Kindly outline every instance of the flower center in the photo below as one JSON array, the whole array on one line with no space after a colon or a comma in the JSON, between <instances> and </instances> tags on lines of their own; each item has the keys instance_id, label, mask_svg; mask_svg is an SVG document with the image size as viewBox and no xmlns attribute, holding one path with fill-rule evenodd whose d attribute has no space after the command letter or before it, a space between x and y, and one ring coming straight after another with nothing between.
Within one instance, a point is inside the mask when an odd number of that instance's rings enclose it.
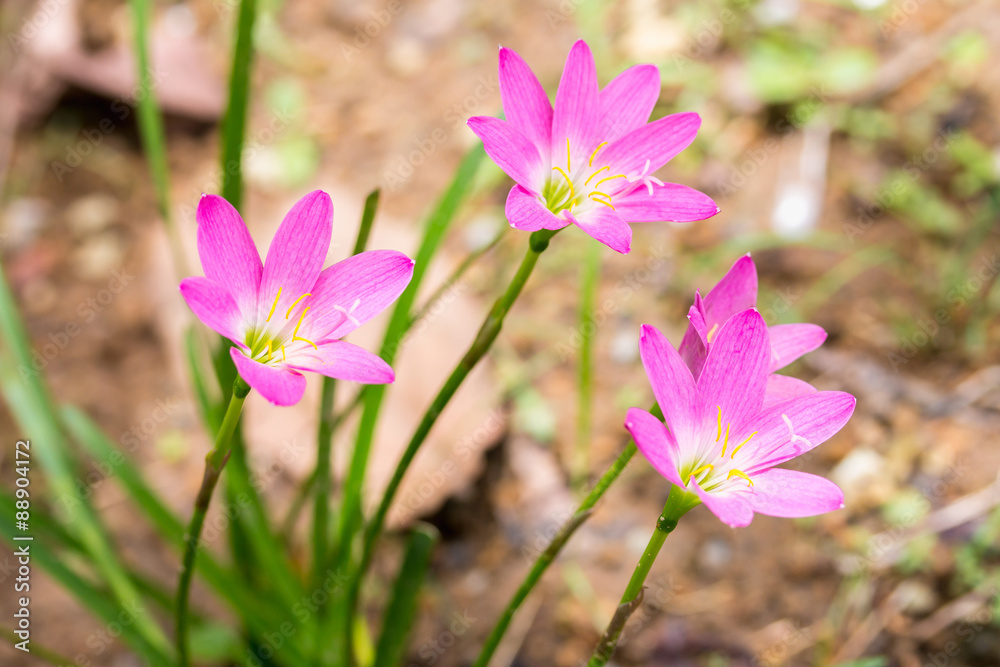
<instances>
[{"instance_id":1,"label":"flower center","mask_svg":"<svg viewBox=\"0 0 1000 667\"><path fill-rule=\"evenodd\" d=\"M287 309L284 318L286 322L275 332L271 326L267 326L275 316L275 312L284 288L280 287L265 321L265 326L247 331L245 342L250 349L250 358L263 363L269 363L280 350L282 362L287 358L285 344L289 339L291 343L302 341L318 350L318 346L312 341L298 334L306 315L311 308L310 306L303 308L292 328L292 313L301 302L312 294L307 292L299 296Z\"/></svg>"},{"instance_id":2,"label":"flower center","mask_svg":"<svg viewBox=\"0 0 1000 667\"><path fill-rule=\"evenodd\" d=\"M736 454L758 433L756 430L731 449L729 441L731 427L731 423L727 423L724 432L722 426L722 413L721 406L717 406L718 411L717 422L717 434L713 445L709 447L710 453L706 456L701 457L681 471L681 478L687 480L688 485L694 478L704 491L714 491L735 478L741 479L747 482L748 487L753 487L753 482L750 476L742 470L734 466ZM721 441L721 449L717 448Z\"/></svg>"},{"instance_id":3,"label":"flower center","mask_svg":"<svg viewBox=\"0 0 1000 667\"><path fill-rule=\"evenodd\" d=\"M586 165L574 172L573 167L570 140L566 138L566 167L556 166L551 169L553 173L546 182L543 188L542 195L549 210L556 214L568 209L572 212L575 206L589 202L606 206L614 210L611 193L604 191L611 188L602 184L621 178L629 179L625 174L610 174L610 166L606 165L594 169L595 159L600 151L608 142L601 142L592 152Z\"/></svg>"}]
</instances>

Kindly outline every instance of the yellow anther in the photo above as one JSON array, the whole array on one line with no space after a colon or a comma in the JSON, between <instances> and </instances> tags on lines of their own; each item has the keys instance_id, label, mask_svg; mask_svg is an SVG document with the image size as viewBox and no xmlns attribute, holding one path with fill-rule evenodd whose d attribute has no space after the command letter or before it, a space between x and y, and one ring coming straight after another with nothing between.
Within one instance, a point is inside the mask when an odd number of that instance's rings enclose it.
<instances>
[{"instance_id":1,"label":"yellow anther","mask_svg":"<svg viewBox=\"0 0 1000 667\"><path fill-rule=\"evenodd\" d=\"M318 351L318 346L312 341L303 337L298 337L300 336L293 335L292 341L301 341L306 342L310 345L316 350Z\"/></svg>"},{"instance_id":2,"label":"yellow anther","mask_svg":"<svg viewBox=\"0 0 1000 667\"><path fill-rule=\"evenodd\" d=\"M589 159L589 166L593 167L593 162L599 150L609 142L605 141L600 143L595 149L591 155Z\"/></svg>"},{"instance_id":3,"label":"yellow anther","mask_svg":"<svg viewBox=\"0 0 1000 667\"><path fill-rule=\"evenodd\" d=\"M285 346L282 344L280 348L282 352L282 361L284 362L286 361L286 357Z\"/></svg>"},{"instance_id":4,"label":"yellow anther","mask_svg":"<svg viewBox=\"0 0 1000 667\"><path fill-rule=\"evenodd\" d=\"M280 286L277 295L267 318L265 322L269 322L275 310L281 295L282 289Z\"/></svg>"},{"instance_id":5,"label":"yellow anther","mask_svg":"<svg viewBox=\"0 0 1000 667\"><path fill-rule=\"evenodd\" d=\"M564 178L569 186L570 190L571 198L575 198L575 190L573 184L571 180L565 171L564 171L559 167L557 166L552 169L559 172Z\"/></svg>"},{"instance_id":6,"label":"yellow anther","mask_svg":"<svg viewBox=\"0 0 1000 667\"><path fill-rule=\"evenodd\" d=\"M717 331L719 324L715 323L708 333L706 337L708 343L711 343L713 338Z\"/></svg>"},{"instance_id":7,"label":"yellow anther","mask_svg":"<svg viewBox=\"0 0 1000 667\"><path fill-rule=\"evenodd\" d=\"M289 319L292 311L299 302L303 299L313 295L310 293L306 293L297 298L289 308L286 313L285 319Z\"/></svg>"},{"instance_id":8,"label":"yellow anther","mask_svg":"<svg viewBox=\"0 0 1000 667\"><path fill-rule=\"evenodd\" d=\"M293 332L293 340L297 336L299 328L300 328L303 320L306 314L312 307L306 307L303 311L297 323Z\"/></svg>"},{"instance_id":9,"label":"yellow anther","mask_svg":"<svg viewBox=\"0 0 1000 667\"><path fill-rule=\"evenodd\" d=\"M611 197L605 193L599 192L591 192L588 196L592 201L603 204L614 210L616 209L611 202ZM599 197L607 197L607 201Z\"/></svg>"},{"instance_id":10,"label":"yellow anther","mask_svg":"<svg viewBox=\"0 0 1000 667\"><path fill-rule=\"evenodd\" d=\"M725 436L722 451L720 456L724 459L728 443L728 438L731 424L727 423Z\"/></svg>"},{"instance_id":11,"label":"yellow anther","mask_svg":"<svg viewBox=\"0 0 1000 667\"><path fill-rule=\"evenodd\" d=\"M751 440L758 432L756 431L752 433L732 451L731 455L731 459L735 458L735 456L739 450L741 448Z\"/></svg>"},{"instance_id":12,"label":"yellow anther","mask_svg":"<svg viewBox=\"0 0 1000 667\"><path fill-rule=\"evenodd\" d=\"M735 476L743 479L747 481L749 487L753 487L753 482L747 474L740 470L736 469L733 469L728 472L727 481Z\"/></svg>"},{"instance_id":13,"label":"yellow anther","mask_svg":"<svg viewBox=\"0 0 1000 667\"><path fill-rule=\"evenodd\" d=\"M714 469L714 464L706 464L694 470L688 478L697 476L700 473L706 470L710 471Z\"/></svg>"},{"instance_id":14,"label":"yellow anther","mask_svg":"<svg viewBox=\"0 0 1000 667\"><path fill-rule=\"evenodd\" d=\"M605 201L601 199L596 199L590 198L593 202L602 204L612 209L613 211L616 210L614 206L609 202Z\"/></svg>"},{"instance_id":15,"label":"yellow anther","mask_svg":"<svg viewBox=\"0 0 1000 667\"><path fill-rule=\"evenodd\" d=\"M569 138L566 139L567 157L567 171L572 173L571 164L571 159L570 142Z\"/></svg>"},{"instance_id":16,"label":"yellow anther","mask_svg":"<svg viewBox=\"0 0 1000 667\"><path fill-rule=\"evenodd\" d=\"M720 439L722 434L721 418L722 418L721 410L721 406L717 406L718 410L717 425L717 436L715 440L717 443Z\"/></svg>"},{"instance_id":17,"label":"yellow anther","mask_svg":"<svg viewBox=\"0 0 1000 667\"><path fill-rule=\"evenodd\" d=\"M623 174L616 174L618 175L609 176L602 179L596 183L594 187L599 187L603 183L620 177L625 178L627 177Z\"/></svg>"},{"instance_id":18,"label":"yellow anther","mask_svg":"<svg viewBox=\"0 0 1000 667\"><path fill-rule=\"evenodd\" d=\"M610 166L605 166L592 173L586 180L584 184L588 185L590 181L596 176L606 170L610 170Z\"/></svg>"}]
</instances>

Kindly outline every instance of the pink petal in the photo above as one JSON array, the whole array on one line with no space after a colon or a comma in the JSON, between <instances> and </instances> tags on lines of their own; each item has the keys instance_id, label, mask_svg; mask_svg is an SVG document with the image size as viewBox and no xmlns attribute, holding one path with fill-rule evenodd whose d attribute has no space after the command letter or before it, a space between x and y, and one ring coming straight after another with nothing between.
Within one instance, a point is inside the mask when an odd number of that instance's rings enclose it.
<instances>
[{"instance_id":1,"label":"pink petal","mask_svg":"<svg viewBox=\"0 0 1000 667\"><path fill-rule=\"evenodd\" d=\"M179 289L188 306L200 321L217 333L242 345L242 314L234 299L225 287L208 278L190 277L182 281Z\"/></svg>"},{"instance_id":2,"label":"pink petal","mask_svg":"<svg viewBox=\"0 0 1000 667\"><path fill-rule=\"evenodd\" d=\"M770 355L766 324L756 310L746 310L729 319L721 328L711 342L706 360L698 382L698 389L702 402L702 415L716 419L720 407L722 424L731 423L736 430L759 412L763 400Z\"/></svg>"},{"instance_id":3,"label":"pink petal","mask_svg":"<svg viewBox=\"0 0 1000 667\"><path fill-rule=\"evenodd\" d=\"M686 112L664 117L641 127L616 140L603 149L600 154L600 160L611 167L610 173L622 173L626 175L636 175L644 172L648 161L650 174L658 169L693 142L701 123L698 113ZM557 152L554 145L553 154Z\"/></svg>"},{"instance_id":4,"label":"pink petal","mask_svg":"<svg viewBox=\"0 0 1000 667\"><path fill-rule=\"evenodd\" d=\"M329 377L368 384L386 384L394 381L394 374L391 368L386 362L376 355L348 342L336 340L320 343L317 350L308 347L288 357L288 366L294 369L319 373Z\"/></svg>"},{"instance_id":5,"label":"pink petal","mask_svg":"<svg viewBox=\"0 0 1000 667\"><path fill-rule=\"evenodd\" d=\"M680 355L696 380L700 376L708 350L708 345L706 341L709 331L706 320L704 302L697 290L694 303L690 308L688 313L689 325L682 340L679 350Z\"/></svg>"},{"instance_id":6,"label":"pink petal","mask_svg":"<svg viewBox=\"0 0 1000 667\"><path fill-rule=\"evenodd\" d=\"M648 222L661 221L684 222L703 220L717 214L720 209L712 199L700 192L686 186L670 183L665 183L661 186L654 185L652 195L644 185L623 196L615 197L614 202L617 211L628 222Z\"/></svg>"},{"instance_id":7,"label":"pink petal","mask_svg":"<svg viewBox=\"0 0 1000 667\"><path fill-rule=\"evenodd\" d=\"M677 352L661 332L651 325L642 325L639 346L642 363L657 402L676 441L682 445L694 442L700 427L700 416L697 411L698 407L695 380Z\"/></svg>"},{"instance_id":8,"label":"pink petal","mask_svg":"<svg viewBox=\"0 0 1000 667\"><path fill-rule=\"evenodd\" d=\"M635 441L637 447L656 470L671 483L684 486L677 468L677 463L679 456L678 446L672 435L660 420L645 410L634 408L630 408L624 425Z\"/></svg>"},{"instance_id":9,"label":"pink petal","mask_svg":"<svg viewBox=\"0 0 1000 667\"><path fill-rule=\"evenodd\" d=\"M594 208L578 214L574 214L567 210L562 213L568 219L579 227L590 236L623 255L629 253L632 234L631 229L627 223L611 208L603 205L598 205Z\"/></svg>"},{"instance_id":10,"label":"pink petal","mask_svg":"<svg viewBox=\"0 0 1000 667\"><path fill-rule=\"evenodd\" d=\"M286 215L269 247L265 263L258 302L258 317L262 319L273 309L275 313L283 313L304 294L311 292L321 272L331 242L333 207L329 194L317 190L300 199ZM281 293L280 299L275 302L280 287Z\"/></svg>"},{"instance_id":11,"label":"pink petal","mask_svg":"<svg viewBox=\"0 0 1000 667\"><path fill-rule=\"evenodd\" d=\"M517 127L503 120L487 116L477 116L469 119L467 123L471 130L482 140L485 151L502 170L516 182L530 191L540 193L544 180L542 159L537 148Z\"/></svg>"},{"instance_id":12,"label":"pink petal","mask_svg":"<svg viewBox=\"0 0 1000 667\"><path fill-rule=\"evenodd\" d=\"M794 324L776 325L769 328L772 355L771 370L775 371L791 363L803 355L820 347L827 338L826 332L819 326L812 324L806 323L802 324Z\"/></svg>"},{"instance_id":13,"label":"pink petal","mask_svg":"<svg viewBox=\"0 0 1000 667\"><path fill-rule=\"evenodd\" d=\"M306 380L301 374L286 367L266 365L250 359L237 348L231 348L230 353L240 375L252 388L256 390L268 401L279 406L286 406L296 404L302 397L306 387Z\"/></svg>"},{"instance_id":14,"label":"pink petal","mask_svg":"<svg viewBox=\"0 0 1000 667\"><path fill-rule=\"evenodd\" d=\"M306 332L303 336L315 340L342 338L377 315L398 298L412 278L414 262L404 254L391 250L372 250L352 256L324 269L312 289L313 296L303 303L311 309L303 322Z\"/></svg>"},{"instance_id":15,"label":"pink petal","mask_svg":"<svg viewBox=\"0 0 1000 667\"><path fill-rule=\"evenodd\" d=\"M753 478L754 484L752 493L747 495L753 511L770 516L786 518L796 518L816 516L844 508L844 494L837 485L822 477L808 473L784 469L771 469L758 474Z\"/></svg>"},{"instance_id":16,"label":"pink petal","mask_svg":"<svg viewBox=\"0 0 1000 667\"><path fill-rule=\"evenodd\" d=\"M732 439L739 441L756 430L757 434L743 451L752 457L752 464L743 469L750 475L773 467L798 456L816 447L838 432L847 422L853 413L856 401L852 395L835 391L822 391L807 394L779 403L762 412L744 426Z\"/></svg>"},{"instance_id":17,"label":"pink petal","mask_svg":"<svg viewBox=\"0 0 1000 667\"><path fill-rule=\"evenodd\" d=\"M793 377L773 373L768 376L764 402L761 410L765 410L781 402L817 391L811 384Z\"/></svg>"},{"instance_id":18,"label":"pink petal","mask_svg":"<svg viewBox=\"0 0 1000 667\"><path fill-rule=\"evenodd\" d=\"M720 326L733 315L756 306L758 284L756 268L751 256L747 254L737 260L727 273L708 294L705 298L706 320L710 328L716 325Z\"/></svg>"},{"instance_id":19,"label":"pink petal","mask_svg":"<svg viewBox=\"0 0 1000 667\"><path fill-rule=\"evenodd\" d=\"M624 71L609 83L599 94L601 114L601 128L598 133L598 138L602 141L614 141L627 133L644 125L647 121L655 105L661 90L661 81L659 71L655 65L644 64L634 66Z\"/></svg>"},{"instance_id":20,"label":"pink petal","mask_svg":"<svg viewBox=\"0 0 1000 667\"><path fill-rule=\"evenodd\" d=\"M551 157L553 165L566 166L566 142L569 138L572 153L572 161L586 161L597 144L595 137L600 128L599 90L594 59L589 47L582 39L574 44L568 55L556 97L551 138Z\"/></svg>"},{"instance_id":21,"label":"pink petal","mask_svg":"<svg viewBox=\"0 0 1000 667\"><path fill-rule=\"evenodd\" d=\"M570 222L555 215L542 204L536 196L520 185L514 185L510 191L505 206L505 214L511 226L524 231L537 231L543 229L556 230L564 227Z\"/></svg>"},{"instance_id":22,"label":"pink petal","mask_svg":"<svg viewBox=\"0 0 1000 667\"><path fill-rule=\"evenodd\" d=\"M696 480L691 480L691 486L704 504L714 514L724 523L734 528L748 526L752 521L754 512L748 501L749 492L737 491L707 492L701 489Z\"/></svg>"},{"instance_id":23,"label":"pink petal","mask_svg":"<svg viewBox=\"0 0 1000 667\"><path fill-rule=\"evenodd\" d=\"M197 242L199 254L205 276L225 288L243 312L252 312L256 307L258 291L262 274L262 265L259 254L248 230L236 209L224 198L214 195L203 195L199 203L196 215L197 223Z\"/></svg>"},{"instance_id":24,"label":"pink petal","mask_svg":"<svg viewBox=\"0 0 1000 667\"><path fill-rule=\"evenodd\" d=\"M501 48L499 55L499 83L504 112L507 120L523 133L544 155L548 155L550 150L553 109L545 92L534 73L517 53L509 49Z\"/></svg>"}]
</instances>

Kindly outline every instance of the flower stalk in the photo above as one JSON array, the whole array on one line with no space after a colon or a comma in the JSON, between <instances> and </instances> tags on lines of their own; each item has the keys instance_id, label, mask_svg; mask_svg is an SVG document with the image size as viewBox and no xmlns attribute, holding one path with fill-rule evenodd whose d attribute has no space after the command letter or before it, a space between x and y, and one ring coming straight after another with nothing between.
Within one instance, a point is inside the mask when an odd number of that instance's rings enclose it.
<instances>
[{"instance_id":1,"label":"flower stalk","mask_svg":"<svg viewBox=\"0 0 1000 667\"><path fill-rule=\"evenodd\" d=\"M229 457L231 440L240 419L244 402L251 388L238 376L234 384L231 399L216 438L215 445L205 458L206 463L202 483L195 501L194 511L187 532L182 569L178 585L175 613L176 627L176 645L178 656L178 664L182 667L187 667L190 663L187 638L188 632L188 603L190 590L200 538L212 495Z\"/></svg>"},{"instance_id":2,"label":"flower stalk","mask_svg":"<svg viewBox=\"0 0 1000 667\"><path fill-rule=\"evenodd\" d=\"M675 528L680 518L688 511L700 503L697 497L674 485L671 491L646 548L640 558L619 603L619 607L601 638L588 663L588 667L603 667L613 654L625 624L631 615L641 603L646 578L667 537Z\"/></svg>"}]
</instances>

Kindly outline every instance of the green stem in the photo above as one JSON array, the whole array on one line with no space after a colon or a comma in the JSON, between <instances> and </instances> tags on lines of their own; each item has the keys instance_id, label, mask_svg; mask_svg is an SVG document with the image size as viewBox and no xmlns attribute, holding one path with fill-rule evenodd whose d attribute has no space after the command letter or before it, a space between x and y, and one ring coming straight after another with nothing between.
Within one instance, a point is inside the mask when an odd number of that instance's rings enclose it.
<instances>
[{"instance_id":1,"label":"green stem","mask_svg":"<svg viewBox=\"0 0 1000 667\"><path fill-rule=\"evenodd\" d=\"M221 194L236 210L241 208L243 188L242 171L242 157L249 97L250 74L253 56L253 29L256 16L256 8L257 0L241 0L237 22L237 32L232 61L229 84L229 102L222 126L223 130L222 155L222 175Z\"/></svg>"},{"instance_id":2,"label":"green stem","mask_svg":"<svg viewBox=\"0 0 1000 667\"><path fill-rule=\"evenodd\" d=\"M504 319L529 278L541 254L548 246L555 231L543 230L531 234L528 251L507 289L497 300L488 314L472 344L451 374L424 415L401 458L383 495L379 506L365 534L364 546L359 566L351 582L347 610L347 628L352 627L354 613L360 588L360 582L371 561L376 543L382 531L390 506L410 464L442 412L470 372L486 354L501 331Z\"/></svg>"},{"instance_id":3,"label":"green stem","mask_svg":"<svg viewBox=\"0 0 1000 667\"><path fill-rule=\"evenodd\" d=\"M590 473L590 452L592 429L592 390L593 344L595 329L593 312L599 272L601 245L588 243L581 283L581 299L578 324L581 342L578 364L578 389L576 442L571 469L574 488L584 489Z\"/></svg>"},{"instance_id":4,"label":"green stem","mask_svg":"<svg viewBox=\"0 0 1000 667\"><path fill-rule=\"evenodd\" d=\"M695 495L673 486L645 550L641 556L620 601L619 607L597 645L588 663L588 667L603 667L613 655L626 622L641 602L645 581L653 564L667 537L677 525L679 518L699 502Z\"/></svg>"},{"instance_id":5,"label":"green stem","mask_svg":"<svg viewBox=\"0 0 1000 667\"><path fill-rule=\"evenodd\" d=\"M188 529L182 569L178 585L176 609L176 644L178 655L178 664L182 667L187 667L190 663L187 641L188 601L200 537L213 492L229 456L229 445L240 418L243 405L250 388L239 376L234 384L230 402L218 433L214 447L207 456L203 480L197 496L191 521Z\"/></svg>"},{"instance_id":6,"label":"green stem","mask_svg":"<svg viewBox=\"0 0 1000 667\"><path fill-rule=\"evenodd\" d=\"M576 530L590 516L593 508L610 486L620 475L637 451L634 441L629 437L623 450L581 503L572 517L562 527L542 554L537 559L496 623L485 643L473 667L487 667L516 612L547 569ZM662 414L655 404L650 411L662 419Z\"/></svg>"}]
</instances>

